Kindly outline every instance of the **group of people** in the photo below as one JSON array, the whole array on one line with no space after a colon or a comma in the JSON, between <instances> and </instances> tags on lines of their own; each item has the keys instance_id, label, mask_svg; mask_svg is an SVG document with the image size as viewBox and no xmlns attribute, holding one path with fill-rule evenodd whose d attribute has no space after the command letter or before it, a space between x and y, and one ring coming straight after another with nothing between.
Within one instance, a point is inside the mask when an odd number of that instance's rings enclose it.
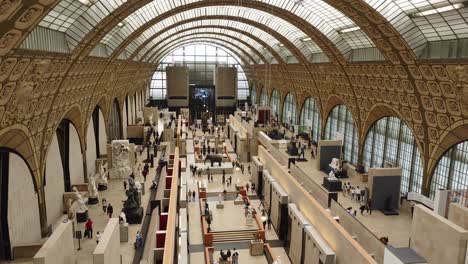
<instances>
[{"instance_id":1,"label":"group of people","mask_svg":"<svg viewBox=\"0 0 468 264\"><path fill-rule=\"evenodd\" d=\"M188 192L188 196L187 197L190 203L190 201L191 201L195 202L196 192L195 190L191 191L189 188Z\"/></svg>"},{"instance_id":2,"label":"group of people","mask_svg":"<svg viewBox=\"0 0 468 264\"><path fill-rule=\"evenodd\" d=\"M220 260L226 261L230 260L232 264L238 264L239 256L238 252L237 252L235 247L231 253L231 250L229 249L228 248L227 252L222 251L224 250L220 250Z\"/></svg>"},{"instance_id":3,"label":"group of people","mask_svg":"<svg viewBox=\"0 0 468 264\"><path fill-rule=\"evenodd\" d=\"M86 222L85 224L85 228L84 237L88 238L89 239L93 239L93 222L90 217ZM99 241L101 237L101 233L98 231L96 235L96 243L99 243Z\"/></svg>"},{"instance_id":4,"label":"group of people","mask_svg":"<svg viewBox=\"0 0 468 264\"><path fill-rule=\"evenodd\" d=\"M106 198L102 198L101 203L102 203L102 207L104 214L107 214L109 218L112 218L113 210L113 206L111 204L107 202Z\"/></svg>"}]
</instances>

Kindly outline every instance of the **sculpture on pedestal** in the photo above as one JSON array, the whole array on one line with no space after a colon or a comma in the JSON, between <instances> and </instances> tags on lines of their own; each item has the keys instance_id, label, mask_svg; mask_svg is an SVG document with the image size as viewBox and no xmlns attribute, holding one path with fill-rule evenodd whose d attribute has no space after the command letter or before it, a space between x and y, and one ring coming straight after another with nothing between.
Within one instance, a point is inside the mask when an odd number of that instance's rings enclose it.
<instances>
[{"instance_id":1,"label":"sculpture on pedestal","mask_svg":"<svg viewBox=\"0 0 468 264\"><path fill-rule=\"evenodd\" d=\"M96 186L96 181L95 176L91 175L89 175L88 178L88 194L89 198L88 200L88 204L95 204L99 202L99 195L98 190Z\"/></svg>"},{"instance_id":2,"label":"sculpture on pedestal","mask_svg":"<svg viewBox=\"0 0 468 264\"><path fill-rule=\"evenodd\" d=\"M112 140L112 170L109 172L113 178L126 178L130 176L132 172L130 165L130 155L129 140Z\"/></svg>"},{"instance_id":3,"label":"sculpture on pedestal","mask_svg":"<svg viewBox=\"0 0 468 264\"><path fill-rule=\"evenodd\" d=\"M98 190L107 190L108 181L107 174L107 173L103 165L103 163L101 163L100 166L99 174L97 178L98 186Z\"/></svg>"},{"instance_id":4,"label":"sculpture on pedestal","mask_svg":"<svg viewBox=\"0 0 468 264\"><path fill-rule=\"evenodd\" d=\"M143 209L140 205L138 195L138 191L132 178L128 178L129 185L129 189L125 192L127 197L127 201L123 201L123 207L124 207L122 211L124 212L127 218L128 223L131 224L141 223L141 222L143 215Z\"/></svg>"},{"instance_id":5,"label":"sculpture on pedestal","mask_svg":"<svg viewBox=\"0 0 468 264\"><path fill-rule=\"evenodd\" d=\"M78 204L78 207L77 212L82 213L88 211L88 209L85 203L85 201L84 199L76 187L73 187L73 191L75 194L75 200Z\"/></svg>"}]
</instances>

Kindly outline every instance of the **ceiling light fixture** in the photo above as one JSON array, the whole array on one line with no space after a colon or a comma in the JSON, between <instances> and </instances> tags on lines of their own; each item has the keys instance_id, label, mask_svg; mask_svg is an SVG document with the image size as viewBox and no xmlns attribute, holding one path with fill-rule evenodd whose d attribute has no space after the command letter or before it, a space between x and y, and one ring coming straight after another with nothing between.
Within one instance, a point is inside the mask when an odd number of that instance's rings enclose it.
<instances>
[{"instance_id":1,"label":"ceiling light fixture","mask_svg":"<svg viewBox=\"0 0 468 264\"><path fill-rule=\"evenodd\" d=\"M123 22L119 22L118 25L120 27L124 27L125 25L125 23Z\"/></svg>"},{"instance_id":2,"label":"ceiling light fixture","mask_svg":"<svg viewBox=\"0 0 468 264\"><path fill-rule=\"evenodd\" d=\"M311 38L310 37L306 37L306 38L301 39L301 41L306 42L307 41L311 41Z\"/></svg>"},{"instance_id":3,"label":"ceiling light fixture","mask_svg":"<svg viewBox=\"0 0 468 264\"><path fill-rule=\"evenodd\" d=\"M284 44L280 43L277 45L280 47L284 47Z\"/></svg>"},{"instance_id":4,"label":"ceiling light fixture","mask_svg":"<svg viewBox=\"0 0 468 264\"><path fill-rule=\"evenodd\" d=\"M421 17L430 15L449 11L459 9L466 6L468 2L464 2L464 3L451 4L446 6L443 6L436 8L410 14L411 17Z\"/></svg>"},{"instance_id":5,"label":"ceiling light fixture","mask_svg":"<svg viewBox=\"0 0 468 264\"><path fill-rule=\"evenodd\" d=\"M346 33L360 30L360 27L356 26L355 27L345 28L338 31L340 33Z\"/></svg>"}]
</instances>

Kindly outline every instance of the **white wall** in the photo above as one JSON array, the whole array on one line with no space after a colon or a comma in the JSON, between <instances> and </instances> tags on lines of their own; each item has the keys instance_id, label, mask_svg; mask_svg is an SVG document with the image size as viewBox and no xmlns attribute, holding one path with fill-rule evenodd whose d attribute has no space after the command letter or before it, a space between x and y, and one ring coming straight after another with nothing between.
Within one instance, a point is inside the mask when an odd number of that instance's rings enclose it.
<instances>
[{"instance_id":1,"label":"white wall","mask_svg":"<svg viewBox=\"0 0 468 264\"><path fill-rule=\"evenodd\" d=\"M38 199L37 194L34 189L33 178L27 165L21 157L13 153L10 153L9 165L9 169L8 216L9 232L11 245L12 247L23 244L36 242L41 239L41 234L40 219L38 205Z\"/></svg>"},{"instance_id":2,"label":"white wall","mask_svg":"<svg viewBox=\"0 0 468 264\"><path fill-rule=\"evenodd\" d=\"M73 235L73 229L72 222L68 220L68 222L60 224L50 237L41 248L34 257L33 262L35 264L65 264L63 263L71 264L76 263L76 259L74 246Z\"/></svg>"},{"instance_id":3,"label":"white wall","mask_svg":"<svg viewBox=\"0 0 468 264\"><path fill-rule=\"evenodd\" d=\"M96 143L94 129L94 125L91 117L91 121L89 123L86 136L87 140L86 147L86 154L87 174L85 175L94 175L96 171L95 172L96 149Z\"/></svg>"},{"instance_id":4,"label":"white wall","mask_svg":"<svg viewBox=\"0 0 468 264\"><path fill-rule=\"evenodd\" d=\"M107 139L106 126L103 114L101 110L99 108L99 138L99 147L100 155L106 155L107 153Z\"/></svg>"},{"instance_id":5,"label":"white wall","mask_svg":"<svg viewBox=\"0 0 468 264\"><path fill-rule=\"evenodd\" d=\"M64 184L63 169L57 137L55 133L54 133L51 144L47 153L45 179L46 177L45 196L47 211L47 215L48 225L52 225L62 216L63 212L63 204L62 199L64 191Z\"/></svg>"},{"instance_id":6,"label":"white wall","mask_svg":"<svg viewBox=\"0 0 468 264\"><path fill-rule=\"evenodd\" d=\"M93 264L111 264L120 263L120 230L118 218L111 218L108 222L103 232L100 240L93 253Z\"/></svg>"},{"instance_id":7,"label":"white wall","mask_svg":"<svg viewBox=\"0 0 468 264\"><path fill-rule=\"evenodd\" d=\"M84 183L84 178L83 157L81 151L80 142L78 134L75 127L70 123L70 127L69 158L69 164L70 178L71 184L80 184Z\"/></svg>"}]
</instances>

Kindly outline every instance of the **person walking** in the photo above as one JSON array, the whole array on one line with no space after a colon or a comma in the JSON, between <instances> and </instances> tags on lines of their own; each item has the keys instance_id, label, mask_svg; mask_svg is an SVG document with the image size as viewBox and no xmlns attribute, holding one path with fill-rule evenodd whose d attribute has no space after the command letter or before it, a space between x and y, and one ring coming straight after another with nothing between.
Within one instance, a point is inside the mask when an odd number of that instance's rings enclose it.
<instances>
[{"instance_id":1,"label":"person walking","mask_svg":"<svg viewBox=\"0 0 468 264\"><path fill-rule=\"evenodd\" d=\"M246 183L246 187L245 185L247 193L249 192L249 187L250 187L248 183Z\"/></svg>"},{"instance_id":2,"label":"person walking","mask_svg":"<svg viewBox=\"0 0 468 264\"><path fill-rule=\"evenodd\" d=\"M98 230L96 237L96 243L98 244L100 240L101 236L101 234Z\"/></svg>"},{"instance_id":3,"label":"person walking","mask_svg":"<svg viewBox=\"0 0 468 264\"><path fill-rule=\"evenodd\" d=\"M363 213L366 208L367 207L363 204L361 204L360 209L359 207L361 215L363 215Z\"/></svg>"},{"instance_id":4,"label":"person walking","mask_svg":"<svg viewBox=\"0 0 468 264\"><path fill-rule=\"evenodd\" d=\"M106 198L102 198L102 202L101 200L102 204L102 208L105 215L107 211L107 202Z\"/></svg>"},{"instance_id":5,"label":"person walking","mask_svg":"<svg viewBox=\"0 0 468 264\"><path fill-rule=\"evenodd\" d=\"M229 185L232 185L232 176L229 176Z\"/></svg>"},{"instance_id":6,"label":"person walking","mask_svg":"<svg viewBox=\"0 0 468 264\"><path fill-rule=\"evenodd\" d=\"M373 214L372 213L372 203L371 199L369 199L366 204L366 210L369 215Z\"/></svg>"},{"instance_id":7,"label":"person walking","mask_svg":"<svg viewBox=\"0 0 468 264\"><path fill-rule=\"evenodd\" d=\"M232 260L232 264L238 264L239 263L238 260L238 253L236 252L237 253L233 253L231 260Z\"/></svg>"},{"instance_id":8,"label":"person walking","mask_svg":"<svg viewBox=\"0 0 468 264\"><path fill-rule=\"evenodd\" d=\"M192 193L192 200L195 201L195 198L196 194L195 189Z\"/></svg>"},{"instance_id":9,"label":"person walking","mask_svg":"<svg viewBox=\"0 0 468 264\"><path fill-rule=\"evenodd\" d=\"M188 197L189 203L191 201L192 193L192 192L189 188L188 193Z\"/></svg>"},{"instance_id":10,"label":"person walking","mask_svg":"<svg viewBox=\"0 0 468 264\"><path fill-rule=\"evenodd\" d=\"M267 222L268 230L271 230L272 221L271 221L270 217L268 217Z\"/></svg>"},{"instance_id":11,"label":"person walking","mask_svg":"<svg viewBox=\"0 0 468 264\"><path fill-rule=\"evenodd\" d=\"M127 190L127 183L126 179L123 183L124 189L125 190Z\"/></svg>"},{"instance_id":12,"label":"person walking","mask_svg":"<svg viewBox=\"0 0 468 264\"><path fill-rule=\"evenodd\" d=\"M92 239L93 235L93 223L91 219L88 219L86 223L85 224L85 237L89 238L87 239Z\"/></svg>"},{"instance_id":13,"label":"person walking","mask_svg":"<svg viewBox=\"0 0 468 264\"><path fill-rule=\"evenodd\" d=\"M107 215L110 217L108 218L112 218L113 210L113 208L111 204L109 203L108 207L107 208Z\"/></svg>"}]
</instances>

